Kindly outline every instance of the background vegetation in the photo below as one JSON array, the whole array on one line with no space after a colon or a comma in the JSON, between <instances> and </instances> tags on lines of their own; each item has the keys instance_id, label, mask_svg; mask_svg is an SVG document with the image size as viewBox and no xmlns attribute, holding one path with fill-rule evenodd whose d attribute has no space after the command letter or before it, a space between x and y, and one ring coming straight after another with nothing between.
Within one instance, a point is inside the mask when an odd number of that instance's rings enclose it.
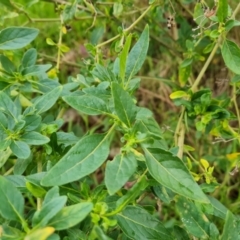
<instances>
[{"instance_id":1,"label":"background vegetation","mask_svg":"<svg viewBox=\"0 0 240 240\"><path fill-rule=\"evenodd\" d=\"M0 63L0 174L0 200L4 203L0 207L0 236L4 239L162 239L240 239L239 165L240 121L239 106L240 76L239 21L240 5L238 0L201 1L189 0L153 0L149 1L131 0L122 1L52 0L1 0L0 5ZM87 166L81 163L87 159Z\"/></svg>"}]
</instances>

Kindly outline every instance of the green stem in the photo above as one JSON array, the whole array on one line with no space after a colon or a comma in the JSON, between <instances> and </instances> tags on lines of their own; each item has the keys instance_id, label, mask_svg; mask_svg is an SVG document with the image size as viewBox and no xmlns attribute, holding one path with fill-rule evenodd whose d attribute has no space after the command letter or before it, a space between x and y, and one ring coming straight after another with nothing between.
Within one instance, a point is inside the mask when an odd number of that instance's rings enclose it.
<instances>
[{"instance_id":1,"label":"green stem","mask_svg":"<svg viewBox=\"0 0 240 240\"><path fill-rule=\"evenodd\" d=\"M57 61L56 68L58 71L60 67L61 53L62 37L63 32L62 31L63 22L62 15L60 17L61 22L59 36L58 45L57 43L58 48Z\"/></svg>"},{"instance_id":2,"label":"green stem","mask_svg":"<svg viewBox=\"0 0 240 240\"><path fill-rule=\"evenodd\" d=\"M150 5L140 16L138 19L127 28L124 31L123 29L123 33L126 33L136 26L140 21L148 12L152 7L152 5ZM122 34L119 34L110 39L104 42L97 45L96 44L96 48L99 48L119 38Z\"/></svg>"},{"instance_id":3,"label":"green stem","mask_svg":"<svg viewBox=\"0 0 240 240\"><path fill-rule=\"evenodd\" d=\"M37 172L40 173L42 172L42 156L43 155L39 154L39 159L37 161ZM37 210L39 211L41 209L42 205L42 198L37 198Z\"/></svg>"},{"instance_id":4,"label":"green stem","mask_svg":"<svg viewBox=\"0 0 240 240\"><path fill-rule=\"evenodd\" d=\"M232 100L234 104L235 110L237 115L238 123L239 126L238 133L240 133L240 115L239 108L237 103L236 94L237 90L236 88L236 84L234 84L233 87L233 96Z\"/></svg>"}]
</instances>

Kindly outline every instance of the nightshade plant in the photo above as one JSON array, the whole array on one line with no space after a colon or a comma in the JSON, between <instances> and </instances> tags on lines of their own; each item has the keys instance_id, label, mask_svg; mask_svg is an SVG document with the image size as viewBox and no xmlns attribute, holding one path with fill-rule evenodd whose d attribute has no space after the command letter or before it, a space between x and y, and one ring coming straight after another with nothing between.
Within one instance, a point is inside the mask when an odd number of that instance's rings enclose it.
<instances>
[{"instance_id":1,"label":"nightshade plant","mask_svg":"<svg viewBox=\"0 0 240 240\"><path fill-rule=\"evenodd\" d=\"M203 21L196 22L203 36L198 39L187 38L184 58L179 68L179 85L170 96L178 106L183 106L172 142L166 141L163 131L155 119L152 111L139 105L135 94L140 85L140 79L136 74L141 70L147 56L150 42L151 24L146 24L138 38L130 32L148 13L160 7L172 5L170 1L149 1L149 5L141 15L128 28L119 30L119 34L105 42L87 45L93 61L86 73L71 77L64 83L57 78L61 70L60 65L61 57L69 48L63 44L63 35L67 30L67 26L76 16L80 8L93 15L93 22L89 29L93 28L98 20L97 15L102 14L92 2L76 0L71 3L61 1L57 8L60 24L59 42L55 43L51 38L47 38L48 45L57 47L57 62L55 67L50 64L39 64L37 49L29 46L39 35L39 30L32 27L9 27L1 29L0 36L0 162L2 176L0 176L0 239L30 240L121 239L134 239L138 240L155 239L161 240L190 239L240 239L240 229L239 210L236 214L215 197L219 186L213 174L214 169L206 159L195 160L202 171L194 171L191 155L191 147L184 144L185 131L194 126L198 132L228 139L239 140L239 130L230 126L230 121L237 119L240 123L240 118L236 99L239 89L240 50L237 44L227 38L227 34L235 26L240 25L235 17L240 7L239 3L235 10L231 10L227 0L216 1L216 12L207 20L215 22L206 30ZM228 108L229 102L214 97L212 91L205 87L198 89L201 80L215 54L220 49L225 66L233 73L234 102L237 116ZM83 116L98 116L104 124L100 127L92 128L81 137L77 137L72 131L65 132L63 116L65 108L73 108ZM197 50L198 45L204 37L208 38L208 44L205 48L205 53L211 53L190 88L187 84L192 73L193 63L200 60L201 56ZM7 12L23 14L30 22L38 21L31 18L27 10L27 5L16 4L9 0L4 0L2 4ZM174 220L165 221L159 217L155 205L146 204L142 201L147 195L150 203L164 205L165 211L172 212ZM101 51L101 47L116 40L114 61L104 61ZM122 12L125 5L119 2L112 3L114 16L118 17ZM194 15L202 15L204 1L196 2ZM30 1L28 6L41 4L39 1ZM119 150L113 154L109 153L116 145ZM104 179L100 180L96 177L99 170ZM233 153L228 156L237 159L238 153ZM198 179L207 183L197 184ZM233 166L237 170L237 160Z\"/></svg>"}]
</instances>

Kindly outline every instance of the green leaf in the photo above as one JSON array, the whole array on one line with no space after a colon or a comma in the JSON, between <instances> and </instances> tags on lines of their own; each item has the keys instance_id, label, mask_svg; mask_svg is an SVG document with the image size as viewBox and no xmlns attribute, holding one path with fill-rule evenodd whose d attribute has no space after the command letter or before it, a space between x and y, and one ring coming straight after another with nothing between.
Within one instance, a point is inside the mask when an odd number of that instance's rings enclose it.
<instances>
[{"instance_id":1,"label":"green leaf","mask_svg":"<svg viewBox=\"0 0 240 240\"><path fill-rule=\"evenodd\" d=\"M77 5L78 1L76 0L75 0L73 4L69 5L65 5L65 7L63 11L63 21L66 22L74 18L74 16L77 10Z\"/></svg>"},{"instance_id":2,"label":"green leaf","mask_svg":"<svg viewBox=\"0 0 240 240\"><path fill-rule=\"evenodd\" d=\"M16 69L15 70L15 65L5 56L4 55L0 55L0 61L2 68L10 74L14 72Z\"/></svg>"},{"instance_id":3,"label":"green leaf","mask_svg":"<svg viewBox=\"0 0 240 240\"><path fill-rule=\"evenodd\" d=\"M39 32L39 30L34 28L18 27L8 27L10 28L3 29L0 33L0 50L13 50L25 47L27 45L35 39Z\"/></svg>"},{"instance_id":4,"label":"green leaf","mask_svg":"<svg viewBox=\"0 0 240 240\"><path fill-rule=\"evenodd\" d=\"M215 238L211 238L210 225L213 223L210 223L206 216L196 207L194 203L186 199L187 198L182 198L178 198L177 203L177 207L181 217L181 219L183 223L189 232L196 237L203 239L213 239Z\"/></svg>"},{"instance_id":5,"label":"green leaf","mask_svg":"<svg viewBox=\"0 0 240 240\"><path fill-rule=\"evenodd\" d=\"M226 0L220 0L218 3L218 8L217 15L219 22L224 23L222 22L226 22L225 21L228 16L228 1Z\"/></svg>"},{"instance_id":6,"label":"green leaf","mask_svg":"<svg viewBox=\"0 0 240 240\"><path fill-rule=\"evenodd\" d=\"M31 152L29 147L27 143L20 141L12 141L10 147L14 155L15 155L19 158L25 159L29 157Z\"/></svg>"},{"instance_id":7,"label":"green leaf","mask_svg":"<svg viewBox=\"0 0 240 240\"><path fill-rule=\"evenodd\" d=\"M187 92L183 91L176 91L170 94L170 98L173 99L185 97L189 96L189 94Z\"/></svg>"},{"instance_id":8,"label":"green leaf","mask_svg":"<svg viewBox=\"0 0 240 240\"><path fill-rule=\"evenodd\" d=\"M127 83L141 68L147 55L148 48L149 44L149 28L147 24L139 39L130 52L128 58L127 57L126 75L125 74Z\"/></svg>"},{"instance_id":9,"label":"green leaf","mask_svg":"<svg viewBox=\"0 0 240 240\"><path fill-rule=\"evenodd\" d=\"M227 67L233 72L237 74L240 74L240 70L239 65L240 67L240 50L237 44L231 41L227 40L224 41L224 42L221 50L223 59Z\"/></svg>"},{"instance_id":10,"label":"green leaf","mask_svg":"<svg viewBox=\"0 0 240 240\"><path fill-rule=\"evenodd\" d=\"M14 220L18 221L22 219L23 218L24 204L24 199L19 190L10 182L6 179L0 175L0 215L6 219L9 220Z\"/></svg>"},{"instance_id":11,"label":"green leaf","mask_svg":"<svg viewBox=\"0 0 240 240\"><path fill-rule=\"evenodd\" d=\"M239 220L237 221L236 217L229 211L228 210L226 217L223 232L221 238L221 240L235 240L239 239Z\"/></svg>"},{"instance_id":12,"label":"green leaf","mask_svg":"<svg viewBox=\"0 0 240 240\"><path fill-rule=\"evenodd\" d=\"M4 167L4 165L9 158L12 152L8 147L6 150L2 150L2 152L0 149L0 169L3 165Z\"/></svg>"},{"instance_id":13,"label":"green leaf","mask_svg":"<svg viewBox=\"0 0 240 240\"><path fill-rule=\"evenodd\" d=\"M43 227L47 225L50 219L52 219L64 206L67 200L67 197L65 196L59 196L61 197L56 197L52 199L48 202L42 206L41 210L35 212L34 216L33 217L33 226Z\"/></svg>"},{"instance_id":14,"label":"green leaf","mask_svg":"<svg viewBox=\"0 0 240 240\"><path fill-rule=\"evenodd\" d=\"M146 159L146 163L150 173L156 181L157 181L161 184L174 192L178 193L178 194L200 202L209 203L208 199L202 191L189 172L187 168L181 160L177 156L173 156L171 152L166 151L162 149L152 148L144 148Z\"/></svg>"},{"instance_id":15,"label":"green leaf","mask_svg":"<svg viewBox=\"0 0 240 240\"><path fill-rule=\"evenodd\" d=\"M56 216L52 218L48 224L48 225L53 227L57 230L61 230L70 228L82 221L91 211L93 207L93 204L88 202L84 202L86 203L80 203L63 208Z\"/></svg>"},{"instance_id":16,"label":"green leaf","mask_svg":"<svg viewBox=\"0 0 240 240\"><path fill-rule=\"evenodd\" d=\"M0 92L0 111L2 111L7 112L10 116L17 117L17 112L18 112L17 108L14 103L11 99L5 92L1 91Z\"/></svg>"},{"instance_id":17,"label":"green leaf","mask_svg":"<svg viewBox=\"0 0 240 240\"><path fill-rule=\"evenodd\" d=\"M137 167L137 162L134 154L130 152L128 152L128 153L115 156L115 157L112 161L108 161L106 166L105 179L105 183L107 188L110 195L112 195L120 189L128 180L133 174L135 171Z\"/></svg>"},{"instance_id":18,"label":"green leaf","mask_svg":"<svg viewBox=\"0 0 240 240\"><path fill-rule=\"evenodd\" d=\"M27 181L26 183L26 187L31 194L35 197L37 198L41 198L44 197L44 196L46 193L45 189L44 189L38 185L32 183Z\"/></svg>"},{"instance_id":19,"label":"green leaf","mask_svg":"<svg viewBox=\"0 0 240 240\"><path fill-rule=\"evenodd\" d=\"M119 17L121 14L123 10L123 5L121 3L115 2L113 6L113 14L115 17Z\"/></svg>"},{"instance_id":20,"label":"green leaf","mask_svg":"<svg viewBox=\"0 0 240 240\"><path fill-rule=\"evenodd\" d=\"M72 107L77 110L88 115L95 115L104 114L108 113L107 107L105 102L101 99L97 97L90 95L84 95L82 96L67 96L63 97L63 100Z\"/></svg>"},{"instance_id":21,"label":"green leaf","mask_svg":"<svg viewBox=\"0 0 240 240\"><path fill-rule=\"evenodd\" d=\"M32 156L30 155L31 156L25 159L19 159L21 158L17 159L17 160L14 166L14 173L15 175L19 175L23 174L27 167L31 162L32 160Z\"/></svg>"},{"instance_id":22,"label":"green leaf","mask_svg":"<svg viewBox=\"0 0 240 240\"><path fill-rule=\"evenodd\" d=\"M60 187L56 186L52 188L46 193L46 194L44 198L44 200L42 204L45 205L52 200L52 199L60 196L59 193L59 188Z\"/></svg>"},{"instance_id":23,"label":"green leaf","mask_svg":"<svg viewBox=\"0 0 240 240\"><path fill-rule=\"evenodd\" d=\"M43 95L36 100L33 105L37 111L38 114L45 112L53 106L58 99L62 91L62 86L60 86L56 88Z\"/></svg>"},{"instance_id":24,"label":"green leaf","mask_svg":"<svg viewBox=\"0 0 240 240\"><path fill-rule=\"evenodd\" d=\"M28 132L24 133L21 137L21 140L25 142L30 145L42 145L47 143L51 140L48 137L44 136L41 134L37 132L35 132L31 131L33 132Z\"/></svg>"},{"instance_id":25,"label":"green leaf","mask_svg":"<svg viewBox=\"0 0 240 240\"><path fill-rule=\"evenodd\" d=\"M190 239L186 231L182 228L178 226L174 226L174 231L175 237L176 239L174 240L190 240Z\"/></svg>"},{"instance_id":26,"label":"green leaf","mask_svg":"<svg viewBox=\"0 0 240 240\"><path fill-rule=\"evenodd\" d=\"M38 76L40 74L44 73L51 68L52 65L50 64L46 64L44 65L36 65L30 66L24 69L23 68L22 74L25 76Z\"/></svg>"},{"instance_id":27,"label":"green leaf","mask_svg":"<svg viewBox=\"0 0 240 240\"><path fill-rule=\"evenodd\" d=\"M114 105L116 113L120 120L128 126L130 127L134 120L135 120L137 112L137 109L131 97L128 92L127 92L118 84L114 82L112 84L112 92L114 103Z\"/></svg>"},{"instance_id":28,"label":"green leaf","mask_svg":"<svg viewBox=\"0 0 240 240\"><path fill-rule=\"evenodd\" d=\"M41 123L42 119L40 115L27 115L24 119L26 123L25 124L25 131L32 131L39 127L39 126Z\"/></svg>"},{"instance_id":29,"label":"green leaf","mask_svg":"<svg viewBox=\"0 0 240 240\"><path fill-rule=\"evenodd\" d=\"M119 75L122 80L123 83L125 79L126 66L127 64L128 53L131 45L132 35L133 34L129 34L126 39L126 41L122 51L119 56L119 68L120 70Z\"/></svg>"},{"instance_id":30,"label":"green leaf","mask_svg":"<svg viewBox=\"0 0 240 240\"><path fill-rule=\"evenodd\" d=\"M35 48L30 48L32 49L28 49L24 54L21 62L22 66L24 69L32 66L35 65L37 58L37 52Z\"/></svg>"},{"instance_id":31,"label":"green leaf","mask_svg":"<svg viewBox=\"0 0 240 240\"><path fill-rule=\"evenodd\" d=\"M2 227L3 232L1 236L2 236L1 240L20 240L24 239L25 234L18 229L16 228L10 227L9 225L5 224L3 224ZM1 234L1 229L0 232Z\"/></svg>"},{"instance_id":32,"label":"green leaf","mask_svg":"<svg viewBox=\"0 0 240 240\"><path fill-rule=\"evenodd\" d=\"M2 4L11 9L14 7L12 6L10 0L1 0L0 4Z\"/></svg>"},{"instance_id":33,"label":"green leaf","mask_svg":"<svg viewBox=\"0 0 240 240\"><path fill-rule=\"evenodd\" d=\"M151 215L145 210L139 207L133 206L127 206L122 213L117 214L117 220L122 231L130 238L136 240L156 239L159 240L173 240L173 238L170 233L159 220Z\"/></svg>"},{"instance_id":34,"label":"green leaf","mask_svg":"<svg viewBox=\"0 0 240 240\"><path fill-rule=\"evenodd\" d=\"M50 170L45 176L42 181L42 184L46 186L60 185L71 182L75 181L95 171L105 161L108 156L109 152L109 144L108 135L102 134L94 134L87 136L83 137L58 163L54 166Z\"/></svg>"},{"instance_id":35,"label":"green leaf","mask_svg":"<svg viewBox=\"0 0 240 240\"><path fill-rule=\"evenodd\" d=\"M120 198L118 199L116 203L118 213L120 211L131 202L135 201L135 200L142 192L143 191L148 187L148 183L146 179L146 177L141 177L143 178L139 179L138 180L128 192Z\"/></svg>"}]
</instances>

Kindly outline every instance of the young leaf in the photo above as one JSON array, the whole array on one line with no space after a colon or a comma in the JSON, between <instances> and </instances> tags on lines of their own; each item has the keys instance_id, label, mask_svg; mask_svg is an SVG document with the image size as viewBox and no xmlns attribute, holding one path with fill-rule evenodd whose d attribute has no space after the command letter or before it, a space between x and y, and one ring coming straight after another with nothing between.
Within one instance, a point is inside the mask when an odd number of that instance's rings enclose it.
<instances>
[{"instance_id":1,"label":"young leaf","mask_svg":"<svg viewBox=\"0 0 240 240\"><path fill-rule=\"evenodd\" d=\"M224 41L224 42L221 50L223 59L227 67L233 72L237 74L240 74L240 70L239 65L240 67L240 50L237 44L231 41L227 40Z\"/></svg>"},{"instance_id":2,"label":"young leaf","mask_svg":"<svg viewBox=\"0 0 240 240\"><path fill-rule=\"evenodd\" d=\"M37 114L39 114L45 112L53 106L59 97L62 91L62 86L60 86L43 95L36 100L33 106L37 109Z\"/></svg>"},{"instance_id":3,"label":"young leaf","mask_svg":"<svg viewBox=\"0 0 240 240\"><path fill-rule=\"evenodd\" d=\"M30 145L42 145L47 143L51 140L48 137L44 136L41 134L37 132L26 132L28 133L24 133L21 137L21 140L25 142Z\"/></svg>"},{"instance_id":4,"label":"young leaf","mask_svg":"<svg viewBox=\"0 0 240 240\"><path fill-rule=\"evenodd\" d=\"M41 210L40 210L36 212L35 213L33 217L33 226L43 227L47 225L50 219L52 219L64 206L67 200L67 197L65 196L59 196L61 197L56 197L52 199L48 202L42 206Z\"/></svg>"},{"instance_id":5,"label":"young leaf","mask_svg":"<svg viewBox=\"0 0 240 240\"><path fill-rule=\"evenodd\" d=\"M23 217L24 203L24 199L19 190L9 181L5 178L1 176L0 177L0 215L4 218L8 220L14 220L18 221L22 219Z\"/></svg>"},{"instance_id":6,"label":"young leaf","mask_svg":"<svg viewBox=\"0 0 240 240\"><path fill-rule=\"evenodd\" d=\"M44 197L44 196L46 193L45 189L44 189L38 185L27 181L26 183L26 187L31 194L35 197L40 198Z\"/></svg>"},{"instance_id":7,"label":"young leaf","mask_svg":"<svg viewBox=\"0 0 240 240\"><path fill-rule=\"evenodd\" d=\"M10 147L14 155L15 155L19 158L25 159L29 157L31 152L29 147L28 144L22 141L12 141Z\"/></svg>"},{"instance_id":8,"label":"young leaf","mask_svg":"<svg viewBox=\"0 0 240 240\"><path fill-rule=\"evenodd\" d=\"M36 49L32 48L30 49L28 49L24 54L21 62L23 69L30 67L34 65L35 65L37 58L37 53Z\"/></svg>"},{"instance_id":9,"label":"young leaf","mask_svg":"<svg viewBox=\"0 0 240 240\"><path fill-rule=\"evenodd\" d=\"M48 225L53 227L57 230L61 230L70 228L82 221L91 211L93 207L93 204L89 202L84 202L86 203L79 203L74 205L68 206L62 209L56 216L52 218L48 224Z\"/></svg>"},{"instance_id":10,"label":"young leaf","mask_svg":"<svg viewBox=\"0 0 240 240\"><path fill-rule=\"evenodd\" d=\"M103 134L95 134L83 137L55 166L51 168L49 172L45 176L42 181L43 186L49 186L60 185L71 182L75 181L91 173L97 169L106 159L109 153L109 141L107 135Z\"/></svg>"},{"instance_id":11,"label":"young leaf","mask_svg":"<svg viewBox=\"0 0 240 240\"><path fill-rule=\"evenodd\" d=\"M219 22L223 23L226 19L228 15L228 1L226 0L220 0L218 3L218 8L217 15Z\"/></svg>"},{"instance_id":12,"label":"young leaf","mask_svg":"<svg viewBox=\"0 0 240 240\"><path fill-rule=\"evenodd\" d=\"M208 199L194 180L193 178L184 164L177 156L173 156L171 152L166 151L162 149L152 148L144 148L146 159L146 163L150 173L156 181L157 181L161 184L174 192L178 193L178 194L200 202L208 203L209 201Z\"/></svg>"},{"instance_id":13,"label":"young leaf","mask_svg":"<svg viewBox=\"0 0 240 240\"><path fill-rule=\"evenodd\" d=\"M129 238L137 240L155 239L160 240L172 240L174 239L169 232L159 220L151 215L145 210L139 207L133 206L127 206L122 213L117 214L117 220L121 229Z\"/></svg>"},{"instance_id":14,"label":"young leaf","mask_svg":"<svg viewBox=\"0 0 240 240\"><path fill-rule=\"evenodd\" d=\"M112 195L116 192L125 184L135 171L137 166L137 162L135 157L133 153L129 152L125 154L117 155L112 161L108 161L107 163L105 175L105 183L107 188L110 195Z\"/></svg>"},{"instance_id":15,"label":"young leaf","mask_svg":"<svg viewBox=\"0 0 240 240\"><path fill-rule=\"evenodd\" d=\"M132 35L133 34L129 34L126 39L126 41L122 51L119 56L119 68L120 70L119 75L122 80L123 84L125 80L125 76L127 61L128 53L131 45Z\"/></svg>"},{"instance_id":16,"label":"young leaf","mask_svg":"<svg viewBox=\"0 0 240 240\"><path fill-rule=\"evenodd\" d=\"M8 148L4 150L0 150L0 169L3 165L4 167L4 165L10 156L12 152L9 148ZM9 141L9 145L11 142L12 141Z\"/></svg>"},{"instance_id":17,"label":"young leaf","mask_svg":"<svg viewBox=\"0 0 240 240\"><path fill-rule=\"evenodd\" d=\"M131 97L128 92L127 92L118 84L114 82L112 84L112 92L114 103L115 110L120 120L128 126L130 127L136 117L137 109Z\"/></svg>"},{"instance_id":18,"label":"young leaf","mask_svg":"<svg viewBox=\"0 0 240 240\"><path fill-rule=\"evenodd\" d=\"M3 29L0 33L0 50L13 50L25 47L27 45L35 39L39 32L39 30L34 28L18 27L8 27L10 28Z\"/></svg>"},{"instance_id":19,"label":"young leaf","mask_svg":"<svg viewBox=\"0 0 240 240\"><path fill-rule=\"evenodd\" d=\"M108 113L107 107L105 102L101 99L97 97L89 95L84 95L82 96L67 96L63 97L63 100L66 102L72 107L79 111L84 113L88 115L95 115L104 114Z\"/></svg>"},{"instance_id":20,"label":"young leaf","mask_svg":"<svg viewBox=\"0 0 240 240\"><path fill-rule=\"evenodd\" d=\"M147 24L139 39L130 52L128 57L127 60L126 72L125 77L127 82L141 69L142 65L143 64L147 54L149 43L149 28Z\"/></svg>"}]
</instances>

